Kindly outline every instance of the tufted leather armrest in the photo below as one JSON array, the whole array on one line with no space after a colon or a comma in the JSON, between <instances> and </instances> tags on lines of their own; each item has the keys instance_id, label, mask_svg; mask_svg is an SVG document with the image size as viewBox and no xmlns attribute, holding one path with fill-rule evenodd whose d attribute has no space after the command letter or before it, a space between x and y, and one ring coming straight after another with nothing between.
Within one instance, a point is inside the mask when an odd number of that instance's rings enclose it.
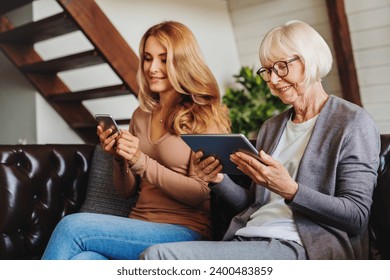
<instances>
[{"instance_id":1,"label":"tufted leather armrest","mask_svg":"<svg viewBox=\"0 0 390 280\"><path fill-rule=\"evenodd\" d=\"M0 259L39 259L53 230L59 220L65 215L78 211L85 198L89 168L95 145L1 145L0 146Z\"/></svg>"}]
</instances>

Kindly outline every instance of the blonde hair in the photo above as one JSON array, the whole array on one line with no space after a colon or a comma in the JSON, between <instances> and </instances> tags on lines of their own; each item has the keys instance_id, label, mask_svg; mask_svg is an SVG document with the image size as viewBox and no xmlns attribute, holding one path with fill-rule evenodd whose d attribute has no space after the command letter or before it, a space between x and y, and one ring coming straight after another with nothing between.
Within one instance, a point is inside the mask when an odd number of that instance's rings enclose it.
<instances>
[{"instance_id":1,"label":"blonde hair","mask_svg":"<svg viewBox=\"0 0 390 280\"><path fill-rule=\"evenodd\" d=\"M316 81L321 81L329 72L332 66L333 58L329 46L317 31L309 25L301 21L293 20L271 30L267 33L261 44L259 54L260 61L262 65L271 64L277 60L279 60L281 56L290 57L298 56L304 65L305 66L304 77L304 85L307 86Z\"/></svg>"},{"instance_id":2,"label":"blonde hair","mask_svg":"<svg viewBox=\"0 0 390 280\"><path fill-rule=\"evenodd\" d=\"M139 94L140 108L147 112L152 112L156 107L159 101L159 93L151 92L143 71L144 57L144 49L146 41L152 35L160 44L166 48L167 54L166 61L167 75L170 82L173 87L178 93L176 105L171 111L168 117L167 123L171 126L167 128L172 134L205 133L210 125L215 125L222 131L230 132L230 122L226 107L222 105L218 86L214 76L204 61L199 49L196 39L190 29L184 25L180 23L172 21L166 21L149 28L143 36L140 43L139 50L140 62L137 77L140 89Z\"/></svg>"}]
</instances>

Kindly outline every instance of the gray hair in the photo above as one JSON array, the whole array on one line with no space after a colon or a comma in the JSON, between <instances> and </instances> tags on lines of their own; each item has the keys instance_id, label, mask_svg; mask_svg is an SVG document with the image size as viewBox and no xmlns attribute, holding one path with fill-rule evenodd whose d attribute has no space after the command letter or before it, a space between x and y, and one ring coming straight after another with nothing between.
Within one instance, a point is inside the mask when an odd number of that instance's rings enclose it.
<instances>
[{"instance_id":1,"label":"gray hair","mask_svg":"<svg viewBox=\"0 0 390 280\"><path fill-rule=\"evenodd\" d=\"M271 64L283 57L290 57L299 56L305 67L304 76L304 85L307 86L316 81L320 81L328 74L331 69L333 61L332 54L328 45L318 32L309 25L300 21L295 20L287 22L286 24L274 28L267 33L260 46L259 55L260 61L262 65Z\"/></svg>"}]
</instances>

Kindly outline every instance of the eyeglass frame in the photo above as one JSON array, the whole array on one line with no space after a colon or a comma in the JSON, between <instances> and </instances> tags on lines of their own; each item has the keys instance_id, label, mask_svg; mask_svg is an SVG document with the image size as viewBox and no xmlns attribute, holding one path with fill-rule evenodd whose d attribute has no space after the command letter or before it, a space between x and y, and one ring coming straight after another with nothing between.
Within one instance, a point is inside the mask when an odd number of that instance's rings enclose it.
<instances>
[{"instance_id":1,"label":"eyeglass frame","mask_svg":"<svg viewBox=\"0 0 390 280\"><path fill-rule=\"evenodd\" d=\"M260 75L261 70L264 69L270 73L270 77L271 77L271 70L279 77L281 78L286 77L289 73L289 69L288 64L301 58L298 56L291 59L284 61L276 61L273 65L273 66L268 68L266 67L262 67L257 70L256 74L260 76L262 80L266 81L264 82L269 82L272 80L270 79L267 81ZM280 63L280 62L284 63L286 66L287 70L286 74L282 76L278 74L278 70L273 67L278 63Z\"/></svg>"}]
</instances>

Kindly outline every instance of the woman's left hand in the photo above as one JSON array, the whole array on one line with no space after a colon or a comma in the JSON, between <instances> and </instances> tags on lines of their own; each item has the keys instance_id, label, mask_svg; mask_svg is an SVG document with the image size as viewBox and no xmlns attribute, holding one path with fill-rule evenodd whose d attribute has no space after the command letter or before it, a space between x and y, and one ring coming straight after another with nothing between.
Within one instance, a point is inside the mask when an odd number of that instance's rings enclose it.
<instances>
[{"instance_id":1,"label":"woman's left hand","mask_svg":"<svg viewBox=\"0 0 390 280\"><path fill-rule=\"evenodd\" d=\"M287 200L292 200L297 192L298 188L298 184L292 179L287 170L282 164L263 151L259 151L259 156L261 161L243 152L236 152L230 156L231 161L236 164L239 169L253 180L256 184L260 184L266 187L271 191L280 195Z\"/></svg>"}]
</instances>

